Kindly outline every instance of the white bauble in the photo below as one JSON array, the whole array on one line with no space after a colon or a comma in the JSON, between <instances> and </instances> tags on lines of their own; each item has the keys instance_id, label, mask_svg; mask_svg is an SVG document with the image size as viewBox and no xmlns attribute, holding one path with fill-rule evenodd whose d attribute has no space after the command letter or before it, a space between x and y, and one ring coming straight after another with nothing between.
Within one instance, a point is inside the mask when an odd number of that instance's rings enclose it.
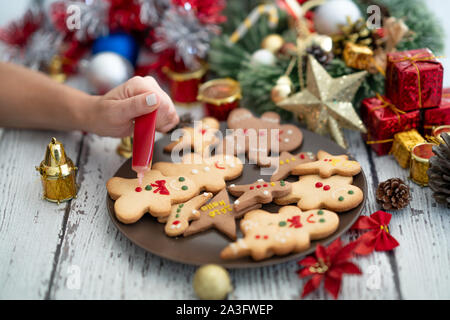
<instances>
[{"instance_id":1,"label":"white bauble","mask_svg":"<svg viewBox=\"0 0 450 320\"><path fill-rule=\"evenodd\" d=\"M259 49L252 54L251 60L251 64L256 65L254 64L270 65L274 65L276 61L276 58L274 54L270 51L266 49Z\"/></svg>"},{"instance_id":2,"label":"white bauble","mask_svg":"<svg viewBox=\"0 0 450 320\"><path fill-rule=\"evenodd\" d=\"M340 33L339 25L347 25L347 17L349 17L353 23L361 17L361 13L359 9L353 1L347 0L330 0L319 6L315 12L314 19L314 25L315 29L319 34L332 35Z\"/></svg>"},{"instance_id":3,"label":"white bauble","mask_svg":"<svg viewBox=\"0 0 450 320\"><path fill-rule=\"evenodd\" d=\"M133 67L129 61L116 53L110 52L102 52L93 56L83 67L83 71L90 83L94 88L97 94L103 94L115 87L123 83L133 76L134 71Z\"/></svg>"}]
</instances>

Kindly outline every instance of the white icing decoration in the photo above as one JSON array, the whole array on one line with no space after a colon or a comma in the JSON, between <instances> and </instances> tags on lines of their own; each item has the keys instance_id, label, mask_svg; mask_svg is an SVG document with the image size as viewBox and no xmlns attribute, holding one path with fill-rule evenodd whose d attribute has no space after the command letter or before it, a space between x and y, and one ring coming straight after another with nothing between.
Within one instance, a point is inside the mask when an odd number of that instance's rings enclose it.
<instances>
[{"instance_id":1,"label":"white icing decoration","mask_svg":"<svg viewBox=\"0 0 450 320\"><path fill-rule=\"evenodd\" d=\"M211 193L205 192L204 191L203 196L208 197L210 194Z\"/></svg>"},{"instance_id":2,"label":"white icing decoration","mask_svg":"<svg viewBox=\"0 0 450 320\"><path fill-rule=\"evenodd\" d=\"M293 131L289 129L287 132L287 134L291 135L293 132Z\"/></svg>"},{"instance_id":3,"label":"white icing decoration","mask_svg":"<svg viewBox=\"0 0 450 320\"><path fill-rule=\"evenodd\" d=\"M192 169L191 173L192 171L192 174L198 174L198 170L196 169Z\"/></svg>"},{"instance_id":4,"label":"white icing decoration","mask_svg":"<svg viewBox=\"0 0 450 320\"><path fill-rule=\"evenodd\" d=\"M268 195L269 193L266 189L263 193L264 195Z\"/></svg>"},{"instance_id":5,"label":"white icing decoration","mask_svg":"<svg viewBox=\"0 0 450 320\"><path fill-rule=\"evenodd\" d=\"M232 162L229 166L232 168L234 168L236 165L233 163Z\"/></svg>"},{"instance_id":6,"label":"white icing decoration","mask_svg":"<svg viewBox=\"0 0 450 320\"><path fill-rule=\"evenodd\" d=\"M192 210L192 214L198 214L198 210L194 210L196 209Z\"/></svg>"},{"instance_id":7,"label":"white icing decoration","mask_svg":"<svg viewBox=\"0 0 450 320\"><path fill-rule=\"evenodd\" d=\"M288 143L286 142L289 142L289 140L290 139L286 138L285 137L284 142Z\"/></svg>"},{"instance_id":8,"label":"white icing decoration","mask_svg":"<svg viewBox=\"0 0 450 320\"><path fill-rule=\"evenodd\" d=\"M241 202L239 200L235 200L234 204L239 204Z\"/></svg>"},{"instance_id":9,"label":"white icing decoration","mask_svg":"<svg viewBox=\"0 0 450 320\"><path fill-rule=\"evenodd\" d=\"M231 184L230 187L235 187L235 184Z\"/></svg>"},{"instance_id":10,"label":"white icing decoration","mask_svg":"<svg viewBox=\"0 0 450 320\"><path fill-rule=\"evenodd\" d=\"M264 180L263 179L259 179L256 181L260 182L264 182Z\"/></svg>"},{"instance_id":11,"label":"white icing decoration","mask_svg":"<svg viewBox=\"0 0 450 320\"><path fill-rule=\"evenodd\" d=\"M207 172L211 171L210 170L210 168L208 167L204 167L203 170Z\"/></svg>"}]
</instances>

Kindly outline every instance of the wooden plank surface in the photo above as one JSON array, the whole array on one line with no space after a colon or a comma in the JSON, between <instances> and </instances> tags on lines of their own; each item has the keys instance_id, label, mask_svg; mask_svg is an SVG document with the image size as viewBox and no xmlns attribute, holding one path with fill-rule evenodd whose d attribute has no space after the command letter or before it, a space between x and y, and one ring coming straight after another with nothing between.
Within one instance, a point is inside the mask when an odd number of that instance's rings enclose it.
<instances>
[{"instance_id":1,"label":"wooden plank surface","mask_svg":"<svg viewBox=\"0 0 450 320\"><path fill-rule=\"evenodd\" d=\"M59 243L65 232L64 220L69 214L67 203L58 205L41 200L42 190L39 173L34 169L43 160L46 146L51 140L51 136L56 136L63 141L67 152L73 161L77 160L81 135L77 133L67 133L36 131L5 130L0 138L0 188L1 192L0 201L0 299L41 299L46 298L54 275L55 254L59 249Z\"/></svg>"}]
</instances>

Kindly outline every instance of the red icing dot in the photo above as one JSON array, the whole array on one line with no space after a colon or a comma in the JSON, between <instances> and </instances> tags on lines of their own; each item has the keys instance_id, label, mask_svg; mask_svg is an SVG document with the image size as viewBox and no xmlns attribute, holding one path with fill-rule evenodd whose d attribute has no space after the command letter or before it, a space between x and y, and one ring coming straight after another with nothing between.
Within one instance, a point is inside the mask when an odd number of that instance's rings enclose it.
<instances>
[{"instance_id":1,"label":"red icing dot","mask_svg":"<svg viewBox=\"0 0 450 320\"><path fill-rule=\"evenodd\" d=\"M203 136L207 131L206 129L205 129L201 129L201 131L200 131Z\"/></svg>"},{"instance_id":2,"label":"red icing dot","mask_svg":"<svg viewBox=\"0 0 450 320\"><path fill-rule=\"evenodd\" d=\"M305 158L304 154L300 154L300 158L302 159L306 159Z\"/></svg>"},{"instance_id":3,"label":"red icing dot","mask_svg":"<svg viewBox=\"0 0 450 320\"><path fill-rule=\"evenodd\" d=\"M258 239L261 237L258 235L256 235L255 238Z\"/></svg>"},{"instance_id":4,"label":"red icing dot","mask_svg":"<svg viewBox=\"0 0 450 320\"><path fill-rule=\"evenodd\" d=\"M322 188L326 191L330 190L330 186L328 185L326 185Z\"/></svg>"},{"instance_id":5,"label":"red icing dot","mask_svg":"<svg viewBox=\"0 0 450 320\"><path fill-rule=\"evenodd\" d=\"M172 224L175 225L177 225L181 222L179 220L175 220Z\"/></svg>"},{"instance_id":6,"label":"red icing dot","mask_svg":"<svg viewBox=\"0 0 450 320\"><path fill-rule=\"evenodd\" d=\"M268 239L268 236L266 235L265 234L264 239Z\"/></svg>"},{"instance_id":7,"label":"red icing dot","mask_svg":"<svg viewBox=\"0 0 450 320\"><path fill-rule=\"evenodd\" d=\"M254 190L254 187L252 186L251 185L250 190Z\"/></svg>"},{"instance_id":8,"label":"red icing dot","mask_svg":"<svg viewBox=\"0 0 450 320\"><path fill-rule=\"evenodd\" d=\"M317 182L315 185L316 188L320 188L324 185L320 182Z\"/></svg>"},{"instance_id":9,"label":"red icing dot","mask_svg":"<svg viewBox=\"0 0 450 320\"><path fill-rule=\"evenodd\" d=\"M279 130L279 133L280 135L284 133L284 131L283 130Z\"/></svg>"},{"instance_id":10,"label":"red icing dot","mask_svg":"<svg viewBox=\"0 0 450 320\"><path fill-rule=\"evenodd\" d=\"M260 185L255 186L259 189L260 187L261 189L261 185Z\"/></svg>"},{"instance_id":11,"label":"red icing dot","mask_svg":"<svg viewBox=\"0 0 450 320\"><path fill-rule=\"evenodd\" d=\"M263 187L268 187L268 185L266 184L264 184Z\"/></svg>"},{"instance_id":12,"label":"red icing dot","mask_svg":"<svg viewBox=\"0 0 450 320\"><path fill-rule=\"evenodd\" d=\"M137 192L141 192L142 190L142 188L140 187L136 187L135 191Z\"/></svg>"}]
</instances>

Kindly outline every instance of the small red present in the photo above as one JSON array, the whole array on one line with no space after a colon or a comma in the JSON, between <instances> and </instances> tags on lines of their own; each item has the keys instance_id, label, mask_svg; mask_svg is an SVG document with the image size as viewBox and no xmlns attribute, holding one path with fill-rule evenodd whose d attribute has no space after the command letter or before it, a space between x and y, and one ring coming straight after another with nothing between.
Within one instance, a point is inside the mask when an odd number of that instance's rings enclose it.
<instances>
[{"instance_id":1,"label":"small red present","mask_svg":"<svg viewBox=\"0 0 450 320\"><path fill-rule=\"evenodd\" d=\"M405 111L411 111L423 108L429 108L439 106L441 101L443 77L443 67L429 49L418 49L408 51L388 53L387 56L386 79L386 95L398 109Z\"/></svg>"},{"instance_id":2,"label":"small red present","mask_svg":"<svg viewBox=\"0 0 450 320\"><path fill-rule=\"evenodd\" d=\"M394 134L400 132L419 127L420 123L420 114L419 110L406 113L405 111L400 110L385 97L378 95L375 97L369 98L362 100L361 113L362 119L368 130L368 134L364 135L364 139L378 155L384 155L388 154L392 146Z\"/></svg>"},{"instance_id":3,"label":"small red present","mask_svg":"<svg viewBox=\"0 0 450 320\"><path fill-rule=\"evenodd\" d=\"M447 89L443 89L442 98L440 106L436 108L428 109L424 110L423 120L424 126L424 134L430 135L433 128L438 126L445 125L450 125L450 88L445 88Z\"/></svg>"}]
</instances>

